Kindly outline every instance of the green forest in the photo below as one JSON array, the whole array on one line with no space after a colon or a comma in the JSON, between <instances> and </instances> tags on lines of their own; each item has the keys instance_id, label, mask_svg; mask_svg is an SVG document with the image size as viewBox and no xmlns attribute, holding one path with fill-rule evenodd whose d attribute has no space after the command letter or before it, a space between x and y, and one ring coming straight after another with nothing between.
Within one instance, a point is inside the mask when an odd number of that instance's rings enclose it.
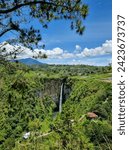
<instances>
[{"instance_id":1,"label":"green forest","mask_svg":"<svg viewBox=\"0 0 129 150\"><path fill-rule=\"evenodd\" d=\"M111 66L100 67L84 65L45 65L47 64L27 66L20 63L8 62L4 64L0 64L0 135L0 150L111 150L112 140L112 94L111 75L112 70ZM59 101L62 100L62 105ZM59 111L61 105L61 111Z\"/></svg>"},{"instance_id":2,"label":"green forest","mask_svg":"<svg viewBox=\"0 0 129 150\"><path fill-rule=\"evenodd\" d=\"M106 1L102 2L89 2L82 0L9 0L0 0L0 150L112 150L112 73L112 68L111 64L107 66L73 65L54 65L59 64L94 64L99 65L108 64L111 57L111 21L111 6ZM19 61L27 58L34 61L39 60L35 65L26 65ZM49 58L45 62L53 64L53 65L43 64L43 59ZM49 28L49 32L45 31ZM68 29L72 30L69 33Z\"/></svg>"}]
</instances>

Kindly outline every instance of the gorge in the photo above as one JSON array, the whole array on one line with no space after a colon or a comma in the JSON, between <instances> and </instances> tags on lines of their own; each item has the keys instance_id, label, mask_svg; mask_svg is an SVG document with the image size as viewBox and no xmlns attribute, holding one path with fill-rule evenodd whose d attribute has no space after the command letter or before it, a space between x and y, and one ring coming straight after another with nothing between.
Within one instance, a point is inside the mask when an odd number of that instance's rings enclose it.
<instances>
[{"instance_id":1,"label":"gorge","mask_svg":"<svg viewBox=\"0 0 129 150\"><path fill-rule=\"evenodd\" d=\"M22 149L31 150L37 150L62 149L60 150L69 149L76 149L81 150L86 149L93 150L98 149L111 150L111 108L112 93L111 86L111 82L107 82L107 79L112 75L104 72L100 73L100 71L106 71L100 68L99 73L90 74L86 75L80 75L80 73L82 66L72 66L76 70L79 70L79 76L77 72L74 72L74 75L68 75L66 76L62 75L62 70L71 74L73 70L68 68L71 66L49 66L43 68L38 68L37 70L34 68L27 68L23 66L24 69L20 70L22 66L19 67L17 63L16 66L10 68L10 70L0 66L1 71L0 74L1 75L0 82L0 125L1 130L0 135L0 149L3 150L7 149L12 150L18 150ZM95 120L85 117L88 112L95 112L98 116ZM52 74L50 71L59 71ZM56 113L55 117L52 116ZM79 119L84 116L81 120ZM14 69L17 67L17 70ZM49 67L48 71L46 70Z\"/></svg>"}]
</instances>

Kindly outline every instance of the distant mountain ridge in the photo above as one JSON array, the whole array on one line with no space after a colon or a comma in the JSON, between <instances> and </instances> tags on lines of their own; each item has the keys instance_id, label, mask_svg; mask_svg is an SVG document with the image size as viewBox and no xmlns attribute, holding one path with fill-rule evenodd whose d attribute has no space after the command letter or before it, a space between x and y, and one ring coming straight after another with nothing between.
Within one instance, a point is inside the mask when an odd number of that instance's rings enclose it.
<instances>
[{"instance_id":1,"label":"distant mountain ridge","mask_svg":"<svg viewBox=\"0 0 129 150\"><path fill-rule=\"evenodd\" d=\"M37 60L30 58L26 58L22 59L18 59L17 61L24 64L29 65L42 65L44 63L42 63ZM14 61L15 61L15 60L14 59Z\"/></svg>"}]
</instances>

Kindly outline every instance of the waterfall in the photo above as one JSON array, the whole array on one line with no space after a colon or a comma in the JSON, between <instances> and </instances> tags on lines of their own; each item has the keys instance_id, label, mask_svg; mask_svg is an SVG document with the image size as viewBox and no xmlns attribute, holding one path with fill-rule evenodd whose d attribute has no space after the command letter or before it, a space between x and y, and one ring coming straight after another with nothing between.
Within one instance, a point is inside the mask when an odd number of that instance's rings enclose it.
<instances>
[{"instance_id":1,"label":"waterfall","mask_svg":"<svg viewBox=\"0 0 129 150\"><path fill-rule=\"evenodd\" d=\"M63 91L63 82L61 85L60 95L59 104L59 111L61 114L62 110L62 103Z\"/></svg>"}]
</instances>

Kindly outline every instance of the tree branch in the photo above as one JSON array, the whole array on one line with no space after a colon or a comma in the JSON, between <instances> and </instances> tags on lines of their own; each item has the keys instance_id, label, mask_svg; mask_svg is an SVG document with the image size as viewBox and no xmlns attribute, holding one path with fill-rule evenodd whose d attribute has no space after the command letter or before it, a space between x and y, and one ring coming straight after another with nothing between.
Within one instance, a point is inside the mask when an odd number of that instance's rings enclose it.
<instances>
[{"instance_id":1,"label":"tree branch","mask_svg":"<svg viewBox=\"0 0 129 150\"><path fill-rule=\"evenodd\" d=\"M32 1L34 2L29 2L21 4L18 5L18 4L15 6L9 9L4 10L0 10L0 14L6 14L14 11L22 7L31 5L36 4L43 4L52 5L57 7L58 6L65 7L69 8L67 6L63 5L58 5L54 3L50 2L36 1Z\"/></svg>"},{"instance_id":2,"label":"tree branch","mask_svg":"<svg viewBox=\"0 0 129 150\"><path fill-rule=\"evenodd\" d=\"M10 24L10 28L4 29L2 32L1 30L0 37L4 35L6 33L12 30L14 30L21 33L25 32L21 29L20 29L18 25L15 25L11 20Z\"/></svg>"},{"instance_id":3,"label":"tree branch","mask_svg":"<svg viewBox=\"0 0 129 150\"><path fill-rule=\"evenodd\" d=\"M4 35L5 33L9 31L14 30L13 28L9 28L7 29L6 29L0 33L0 37Z\"/></svg>"}]
</instances>

